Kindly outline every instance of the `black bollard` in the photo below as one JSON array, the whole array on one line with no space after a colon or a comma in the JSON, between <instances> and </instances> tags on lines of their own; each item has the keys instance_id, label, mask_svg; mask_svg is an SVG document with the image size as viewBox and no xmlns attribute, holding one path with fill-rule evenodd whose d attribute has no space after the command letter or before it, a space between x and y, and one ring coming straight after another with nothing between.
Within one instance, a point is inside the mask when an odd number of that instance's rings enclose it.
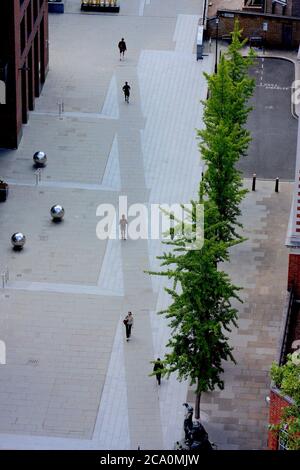
<instances>
[{"instance_id":1,"label":"black bollard","mask_svg":"<svg viewBox=\"0 0 300 470\"><path fill-rule=\"evenodd\" d=\"M277 177L275 181L275 192L277 192L278 194L279 190L279 178Z\"/></svg>"},{"instance_id":2,"label":"black bollard","mask_svg":"<svg viewBox=\"0 0 300 470\"><path fill-rule=\"evenodd\" d=\"M254 172L253 176L252 185L252 191L255 191L256 185L256 175Z\"/></svg>"}]
</instances>

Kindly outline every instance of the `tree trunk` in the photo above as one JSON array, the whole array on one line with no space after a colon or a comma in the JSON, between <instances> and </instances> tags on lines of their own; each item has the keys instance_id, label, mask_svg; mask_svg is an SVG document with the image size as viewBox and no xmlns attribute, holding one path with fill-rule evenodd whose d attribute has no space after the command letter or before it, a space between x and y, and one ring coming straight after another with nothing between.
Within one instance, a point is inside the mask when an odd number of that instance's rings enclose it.
<instances>
[{"instance_id":1,"label":"tree trunk","mask_svg":"<svg viewBox=\"0 0 300 470\"><path fill-rule=\"evenodd\" d=\"M201 395L201 391L200 393L196 393L195 406L195 419L200 419L200 405Z\"/></svg>"}]
</instances>

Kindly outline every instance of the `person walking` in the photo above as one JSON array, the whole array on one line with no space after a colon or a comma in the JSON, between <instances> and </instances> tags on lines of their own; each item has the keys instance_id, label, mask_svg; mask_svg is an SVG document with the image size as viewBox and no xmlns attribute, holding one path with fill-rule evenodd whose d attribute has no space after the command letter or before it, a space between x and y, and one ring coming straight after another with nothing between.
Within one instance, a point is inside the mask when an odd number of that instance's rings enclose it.
<instances>
[{"instance_id":1,"label":"person walking","mask_svg":"<svg viewBox=\"0 0 300 470\"><path fill-rule=\"evenodd\" d=\"M129 103L130 91L131 87L129 86L128 82L125 82L125 84L122 89L123 89L124 94L125 98L125 102Z\"/></svg>"},{"instance_id":2,"label":"person walking","mask_svg":"<svg viewBox=\"0 0 300 470\"><path fill-rule=\"evenodd\" d=\"M124 324L126 329L126 341L129 341L129 339L131 336L131 331L133 327L134 320L133 317L132 312L128 312L128 313L124 320L123 321Z\"/></svg>"},{"instance_id":3,"label":"person walking","mask_svg":"<svg viewBox=\"0 0 300 470\"><path fill-rule=\"evenodd\" d=\"M161 358L157 358L157 359L154 364L153 371L155 372L156 378L158 385L162 384L161 383L161 370L163 369L163 365L160 359Z\"/></svg>"},{"instance_id":4,"label":"person walking","mask_svg":"<svg viewBox=\"0 0 300 470\"><path fill-rule=\"evenodd\" d=\"M121 238L122 240L126 240L126 227L128 224L127 218L126 220L124 213L122 216L122 217L119 222L121 233Z\"/></svg>"},{"instance_id":5,"label":"person walking","mask_svg":"<svg viewBox=\"0 0 300 470\"><path fill-rule=\"evenodd\" d=\"M124 60L124 56L126 49L127 51L127 47L124 39L123 37L119 43L118 42L118 46L120 53L120 62L122 58L122 55Z\"/></svg>"}]
</instances>

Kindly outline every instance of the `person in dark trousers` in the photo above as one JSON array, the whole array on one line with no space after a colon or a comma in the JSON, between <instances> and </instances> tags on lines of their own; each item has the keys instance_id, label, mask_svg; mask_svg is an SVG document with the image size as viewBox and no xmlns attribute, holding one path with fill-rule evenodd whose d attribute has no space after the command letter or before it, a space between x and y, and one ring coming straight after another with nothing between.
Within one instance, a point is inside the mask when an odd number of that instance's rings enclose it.
<instances>
[{"instance_id":1,"label":"person in dark trousers","mask_svg":"<svg viewBox=\"0 0 300 470\"><path fill-rule=\"evenodd\" d=\"M153 370L155 373L158 385L162 384L161 383L161 370L163 369L163 365L160 359L161 358L157 358L157 359L154 364Z\"/></svg>"},{"instance_id":2,"label":"person in dark trousers","mask_svg":"<svg viewBox=\"0 0 300 470\"><path fill-rule=\"evenodd\" d=\"M124 214L123 213L122 217L119 222L120 227L121 231L121 236L122 240L126 240L126 227L128 224L128 222Z\"/></svg>"},{"instance_id":3,"label":"person in dark trousers","mask_svg":"<svg viewBox=\"0 0 300 470\"><path fill-rule=\"evenodd\" d=\"M184 424L185 440L188 441L189 439L190 434L193 428L193 411L194 411L192 406L188 405L188 403L185 403L182 405L186 407L186 411L184 420Z\"/></svg>"},{"instance_id":4,"label":"person in dark trousers","mask_svg":"<svg viewBox=\"0 0 300 470\"><path fill-rule=\"evenodd\" d=\"M124 55L126 50L127 50L126 44L124 40L124 39L123 37L119 43L118 42L118 46L120 53L120 62L122 57L122 55L124 60Z\"/></svg>"},{"instance_id":5,"label":"person in dark trousers","mask_svg":"<svg viewBox=\"0 0 300 470\"><path fill-rule=\"evenodd\" d=\"M129 103L130 90L131 88L128 83L129 82L125 82L125 84L122 89L123 89L124 94L125 98L125 102Z\"/></svg>"},{"instance_id":6,"label":"person in dark trousers","mask_svg":"<svg viewBox=\"0 0 300 470\"><path fill-rule=\"evenodd\" d=\"M124 320L123 321L124 324L126 329L126 340L129 341L129 339L131 336L131 331L133 327L134 319L133 321L133 316L131 312L128 312L128 313Z\"/></svg>"}]
</instances>

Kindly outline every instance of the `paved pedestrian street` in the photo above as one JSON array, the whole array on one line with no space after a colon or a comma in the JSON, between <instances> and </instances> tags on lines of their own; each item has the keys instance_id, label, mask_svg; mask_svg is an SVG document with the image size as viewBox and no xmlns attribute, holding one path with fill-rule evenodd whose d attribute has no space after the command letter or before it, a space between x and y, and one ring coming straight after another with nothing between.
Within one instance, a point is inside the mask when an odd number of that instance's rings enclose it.
<instances>
[{"instance_id":1,"label":"paved pedestrian street","mask_svg":"<svg viewBox=\"0 0 300 470\"><path fill-rule=\"evenodd\" d=\"M176 441L182 438L184 409L182 403L192 396L187 383L178 381L172 376L158 387L154 376L150 377L153 359L164 356L169 330L166 320L155 313L169 305L163 278L150 276L144 271L158 268L157 256L165 249L159 240L101 240L96 237L97 209L103 203L118 208L119 196L126 196L129 204L187 203L196 196L202 170L195 129L202 127L203 101L208 94L203 72L212 73L214 66L213 53L196 62L196 32L203 8L203 0L121 0L120 15L81 13L78 0L66 0L64 15L49 15L50 59L49 72L41 95L23 130L23 137L18 150L0 150L0 175L10 184L9 198L0 207L0 273L8 268L9 278L0 292L0 339L6 343L7 364L0 367L0 449L172 449ZM241 308L240 331L231 333L238 357L238 367L228 366L225 373L225 391L203 397L203 422L220 448L245 448L248 418L258 425L261 435L251 437L250 448L265 448L267 419L265 396L268 392L269 380L267 372L276 352L287 260L283 245L291 196L291 186L288 182L276 197L270 184L265 181L255 194L247 195L243 208L247 242L237 249L229 270L236 281L245 288L245 303ZM278 291L277 306L265 304L264 311L258 310L254 289L263 274L258 295ZM39 150L46 152L49 160L38 182L31 156ZM18 253L12 250L10 236L17 231L23 231L27 239L24 249ZM126 343L123 319L129 310L135 315L132 338ZM64 221L57 223L51 222L50 207L60 203L65 209ZM125 103L122 88L126 80L131 86L130 104ZM121 62L117 45L123 36L128 48ZM258 376L262 388L248 388L248 372L253 384ZM261 273L261 259L267 255L269 261L265 273ZM260 400L252 417L251 403L254 397ZM249 346L259 357L248 355L245 349ZM249 401L249 407L240 408L241 399ZM277 209L281 224L275 224Z\"/></svg>"},{"instance_id":2,"label":"paved pedestrian street","mask_svg":"<svg viewBox=\"0 0 300 470\"><path fill-rule=\"evenodd\" d=\"M129 203L149 203L187 202L196 192L202 169L194 129L201 126L202 108L200 101L205 98L207 89L202 73L212 71L212 56L196 62L195 39L202 6L200 1L167 1L161 9L160 1L122 1L121 15L81 14L77 1L67 0L65 15L50 15L50 66L45 86L25 129L18 151L1 150L0 173L10 184L10 193L6 203L0 206L1 229L0 233L1 267L9 268L9 282L0 292L0 330L7 347L7 365L0 368L0 448L73 449L132 449L171 448L181 436L183 415L182 404L186 399L188 385L178 383L174 377L157 389L155 378L148 376L152 369L150 362L156 355L163 355L168 333L167 324L155 312L168 302L161 280L153 280L142 271L156 266L155 255L162 251L161 242L107 240L103 242L96 237L97 207L101 204L112 204L117 208L119 195L126 195ZM38 150L46 151L49 163L42 171L38 186L32 163L32 154ZM26 234L27 242L23 252L13 252L10 245L10 235L20 229ZM133 312L135 320L132 339L126 344L122 320L129 309ZM54 224L50 217L50 206L60 203L65 208L65 219L59 224ZM123 35L128 48L124 61L119 61L117 43ZM122 88L126 80L131 86L130 105L124 103ZM63 114L58 112L63 101Z\"/></svg>"}]
</instances>

